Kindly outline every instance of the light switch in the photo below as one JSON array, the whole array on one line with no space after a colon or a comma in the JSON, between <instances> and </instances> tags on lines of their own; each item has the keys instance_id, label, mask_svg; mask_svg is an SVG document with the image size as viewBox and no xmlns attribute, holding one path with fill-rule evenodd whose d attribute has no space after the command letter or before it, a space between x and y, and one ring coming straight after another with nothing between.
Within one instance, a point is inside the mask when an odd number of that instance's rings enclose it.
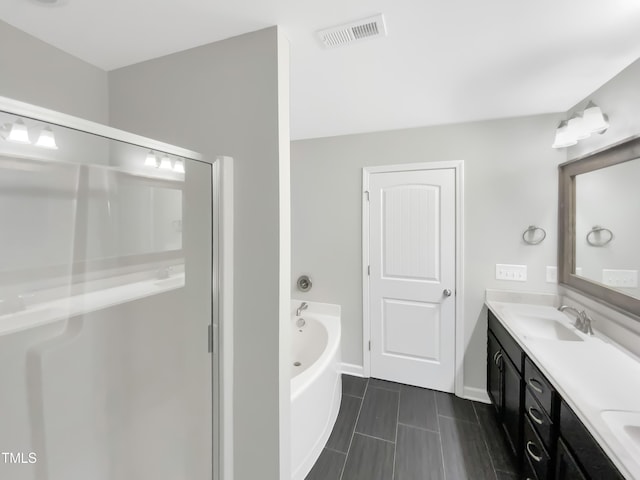
<instances>
[{"instance_id":1,"label":"light switch","mask_svg":"<svg viewBox=\"0 0 640 480\"><path fill-rule=\"evenodd\" d=\"M496 264L496 279L498 280L519 281L523 282L527 280L527 265L516 265L500 264Z\"/></svg>"},{"instance_id":2,"label":"light switch","mask_svg":"<svg viewBox=\"0 0 640 480\"><path fill-rule=\"evenodd\" d=\"M546 269L546 282L551 283L557 283L558 279L557 278L557 267L555 266L547 266Z\"/></svg>"}]
</instances>

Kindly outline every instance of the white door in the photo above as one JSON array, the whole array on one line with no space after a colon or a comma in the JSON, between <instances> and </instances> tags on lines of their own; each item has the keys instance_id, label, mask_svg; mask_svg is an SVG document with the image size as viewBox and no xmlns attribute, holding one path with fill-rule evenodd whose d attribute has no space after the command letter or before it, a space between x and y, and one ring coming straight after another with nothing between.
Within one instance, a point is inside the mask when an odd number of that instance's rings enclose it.
<instances>
[{"instance_id":1,"label":"white door","mask_svg":"<svg viewBox=\"0 0 640 480\"><path fill-rule=\"evenodd\" d=\"M369 258L370 265L369 288L370 337L370 372L372 377L449 392L454 392L455 362L455 347L456 197L456 172L454 168L372 173L369 182Z\"/></svg>"}]
</instances>

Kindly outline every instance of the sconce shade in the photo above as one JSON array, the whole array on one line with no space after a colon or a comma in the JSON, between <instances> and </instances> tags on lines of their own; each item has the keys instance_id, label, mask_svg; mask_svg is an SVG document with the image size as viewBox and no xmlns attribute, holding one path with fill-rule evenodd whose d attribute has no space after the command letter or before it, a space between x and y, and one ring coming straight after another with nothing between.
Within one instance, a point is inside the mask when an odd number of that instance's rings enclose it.
<instances>
[{"instance_id":1,"label":"sconce shade","mask_svg":"<svg viewBox=\"0 0 640 480\"><path fill-rule=\"evenodd\" d=\"M153 151L149 151L147 154L144 165L147 166L156 167L157 169L158 165L157 160L155 153Z\"/></svg>"},{"instance_id":2,"label":"sconce shade","mask_svg":"<svg viewBox=\"0 0 640 480\"><path fill-rule=\"evenodd\" d=\"M587 138L591 135L592 131L584 129L584 124L583 117L578 113L574 113L568 122L568 129L572 137L576 140L581 140Z\"/></svg>"},{"instance_id":3,"label":"sconce shade","mask_svg":"<svg viewBox=\"0 0 640 480\"><path fill-rule=\"evenodd\" d=\"M54 149L58 149L55 139L54 133L49 125L43 128L36 143L36 146L45 148Z\"/></svg>"},{"instance_id":4,"label":"sconce shade","mask_svg":"<svg viewBox=\"0 0 640 480\"><path fill-rule=\"evenodd\" d=\"M551 148L565 148L577 144L577 140L573 137L566 120L562 120L556 130L555 140Z\"/></svg>"},{"instance_id":5,"label":"sconce shade","mask_svg":"<svg viewBox=\"0 0 640 480\"><path fill-rule=\"evenodd\" d=\"M159 168L162 169L171 170L172 168L171 161L169 157L170 156L164 155L161 160Z\"/></svg>"},{"instance_id":6,"label":"sconce shade","mask_svg":"<svg viewBox=\"0 0 640 480\"><path fill-rule=\"evenodd\" d=\"M19 143L30 143L28 132L27 128L22 119L18 118L12 125L8 138L8 140Z\"/></svg>"},{"instance_id":7,"label":"sconce shade","mask_svg":"<svg viewBox=\"0 0 640 480\"><path fill-rule=\"evenodd\" d=\"M590 101L583 113L583 129L592 133L604 133L607 129L609 125L606 115L603 114L601 109L591 101Z\"/></svg>"},{"instance_id":8,"label":"sconce shade","mask_svg":"<svg viewBox=\"0 0 640 480\"><path fill-rule=\"evenodd\" d=\"M173 168L174 172L179 173L185 173L185 171L184 164L182 160L176 160Z\"/></svg>"}]
</instances>

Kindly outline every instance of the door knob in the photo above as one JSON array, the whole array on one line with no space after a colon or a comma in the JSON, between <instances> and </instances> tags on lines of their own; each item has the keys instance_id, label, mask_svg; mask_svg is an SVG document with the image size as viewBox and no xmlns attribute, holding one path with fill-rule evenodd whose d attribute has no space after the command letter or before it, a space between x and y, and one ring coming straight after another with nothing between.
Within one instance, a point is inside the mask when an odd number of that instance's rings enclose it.
<instances>
[{"instance_id":1,"label":"door knob","mask_svg":"<svg viewBox=\"0 0 640 480\"><path fill-rule=\"evenodd\" d=\"M452 295L452 291L449 289L444 289L443 291L443 295L446 297L450 297Z\"/></svg>"}]
</instances>

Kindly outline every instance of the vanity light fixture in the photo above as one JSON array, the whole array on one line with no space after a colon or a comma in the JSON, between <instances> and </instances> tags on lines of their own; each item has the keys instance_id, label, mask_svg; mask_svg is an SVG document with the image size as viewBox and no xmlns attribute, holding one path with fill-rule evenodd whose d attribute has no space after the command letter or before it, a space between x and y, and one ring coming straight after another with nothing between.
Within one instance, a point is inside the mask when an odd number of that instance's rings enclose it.
<instances>
[{"instance_id":1,"label":"vanity light fixture","mask_svg":"<svg viewBox=\"0 0 640 480\"><path fill-rule=\"evenodd\" d=\"M57 150L58 148L53 131L49 125L46 125L42 130L35 145L39 147L47 148Z\"/></svg>"},{"instance_id":2,"label":"vanity light fixture","mask_svg":"<svg viewBox=\"0 0 640 480\"><path fill-rule=\"evenodd\" d=\"M608 128L609 124L607 115L603 114L602 110L592 101L589 102L583 113L583 125L586 130L592 133L603 134Z\"/></svg>"},{"instance_id":3,"label":"vanity light fixture","mask_svg":"<svg viewBox=\"0 0 640 480\"><path fill-rule=\"evenodd\" d=\"M184 162L181 160L176 159L174 163L173 170L174 172L179 173L185 173Z\"/></svg>"},{"instance_id":4,"label":"vanity light fixture","mask_svg":"<svg viewBox=\"0 0 640 480\"><path fill-rule=\"evenodd\" d=\"M580 140L587 138L594 133L603 134L608 128L609 124L607 115L602 113L602 110L592 101L589 102L583 112L575 112L568 121L563 121L558 125L554 142L551 148L565 148L574 145Z\"/></svg>"},{"instance_id":5,"label":"vanity light fixture","mask_svg":"<svg viewBox=\"0 0 640 480\"><path fill-rule=\"evenodd\" d=\"M565 148L577 144L577 140L571 134L568 124L567 120L561 121L556 130L555 140L551 148Z\"/></svg>"},{"instance_id":6,"label":"vanity light fixture","mask_svg":"<svg viewBox=\"0 0 640 480\"><path fill-rule=\"evenodd\" d=\"M586 130L584 127L583 117L580 113L576 112L571 117L568 122L568 127L570 134L573 138L578 141L587 138L591 135L591 132Z\"/></svg>"},{"instance_id":7,"label":"vanity light fixture","mask_svg":"<svg viewBox=\"0 0 640 480\"><path fill-rule=\"evenodd\" d=\"M31 143L30 142L28 134L28 130L22 118L18 118L12 125L7 139L13 142L27 144Z\"/></svg>"},{"instance_id":8,"label":"vanity light fixture","mask_svg":"<svg viewBox=\"0 0 640 480\"><path fill-rule=\"evenodd\" d=\"M144 165L157 168L158 166L157 158L154 152L150 150L147 154L146 156Z\"/></svg>"},{"instance_id":9,"label":"vanity light fixture","mask_svg":"<svg viewBox=\"0 0 640 480\"><path fill-rule=\"evenodd\" d=\"M164 154L160 162L159 168L161 169L170 170L172 169L172 164L170 159L168 155Z\"/></svg>"}]
</instances>

